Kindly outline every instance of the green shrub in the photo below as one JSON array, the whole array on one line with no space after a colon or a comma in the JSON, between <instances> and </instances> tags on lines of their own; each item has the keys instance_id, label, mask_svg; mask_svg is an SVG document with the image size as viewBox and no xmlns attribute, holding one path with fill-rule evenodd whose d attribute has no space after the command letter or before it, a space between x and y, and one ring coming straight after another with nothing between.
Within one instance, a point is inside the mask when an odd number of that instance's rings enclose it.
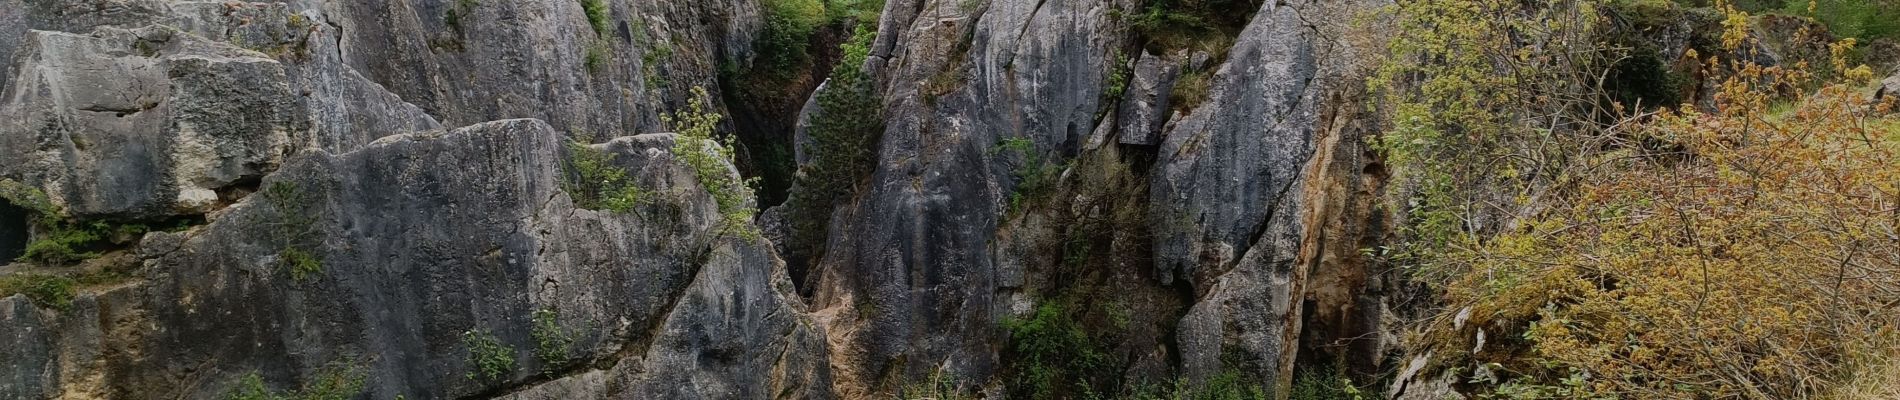
<instances>
[{"instance_id":1,"label":"green shrub","mask_svg":"<svg viewBox=\"0 0 1900 400\"><path fill-rule=\"evenodd\" d=\"M586 47L584 55L583 64L589 73L599 73L604 66L609 56L609 49L604 42L597 41L593 44Z\"/></svg>"},{"instance_id":2,"label":"green shrub","mask_svg":"<svg viewBox=\"0 0 1900 400\"><path fill-rule=\"evenodd\" d=\"M533 312L533 329L531 333L536 343L535 355L544 363L549 370L543 373L551 373L554 367L565 364L569 361L571 347L574 340L573 335L560 325L558 312L550 307Z\"/></svg>"},{"instance_id":3,"label":"green shrub","mask_svg":"<svg viewBox=\"0 0 1900 400\"><path fill-rule=\"evenodd\" d=\"M878 140L885 128L881 116L882 100L873 80L860 67L867 58L875 33L861 28L843 48L844 55L832 71L826 87L815 94L819 108L811 117L807 132L811 140L803 150L809 157L809 162L800 167L794 178L794 189L787 203L788 217L793 229L791 250L809 257L820 255L833 208L841 200L854 196L857 190L857 182L871 172Z\"/></svg>"},{"instance_id":4,"label":"green shrub","mask_svg":"<svg viewBox=\"0 0 1900 400\"><path fill-rule=\"evenodd\" d=\"M1364 400L1368 398L1366 391L1360 387L1338 369L1329 367L1300 371L1296 373L1288 398L1293 399L1320 400Z\"/></svg>"},{"instance_id":5,"label":"green shrub","mask_svg":"<svg viewBox=\"0 0 1900 400\"><path fill-rule=\"evenodd\" d=\"M990 152L995 153L1015 153L1024 160L1012 171L1018 183L1010 196L1006 213L1015 213L1031 202L1041 199L1052 192L1055 188L1061 173L1069 167L1069 162L1059 163L1051 162L1036 152L1032 141L1026 138L1003 138Z\"/></svg>"},{"instance_id":6,"label":"green shrub","mask_svg":"<svg viewBox=\"0 0 1900 400\"><path fill-rule=\"evenodd\" d=\"M258 373L252 372L242 376L239 380L224 397L229 400L346 400L354 398L361 394L365 386L367 375L362 369L342 363L336 363L320 371L313 381L307 383L299 390L281 394L271 391Z\"/></svg>"},{"instance_id":7,"label":"green shrub","mask_svg":"<svg viewBox=\"0 0 1900 400\"><path fill-rule=\"evenodd\" d=\"M70 307L76 295L76 281L65 276L34 274L18 274L0 277L0 298L8 297L17 294L23 294L40 306L55 309L64 310Z\"/></svg>"},{"instance_id":8,"label":"green shrub","mask_svg":"<svg viewBox=\"0 0 1900 400\"><path fill-rule=\"evenodd\" d=\"M1112 99L1120 99L1125 92L1129 83L1132 68L1128 63L1128 56L1117 51L1112 58L1111 71L1109 75L1105 92L1105 97Z\"/></svg>"},{"instance_id":9,"label":"green shrub","mask_svg":"<svg viewBox=\"0 0 1900 400\"><path fill-rule=\"evenodd\" d=\"M295 182L277 181L264 188L261 193L264 199L277 213L277 220L268 222L281 246L278 256L280 265L291 273L294 280L301 281L322 270L323 262L319 252L312 250L318 247L316 223L317 219L310 209L314 202Z\"/></svg>"},{"instance_id":10,"label":"green shrub","mask_svg":"<svg viewBox=\"0 0 1900 400\"><path fill-rule=\"evenodd\" d=\"M645 195L635 180L625 169L613 164L611 155L605 152L577 142L570 142L569 147L569 160L567 165L565 189L573 197L577 207L594 210L605 210L617 213L627 213L644 201Z\"/></svg>"},{"instance_id":11,"label":"green shrub","mask_svg":"<svg viewBox=\"0 0 1900 400\"><path fill-rule=\"evenodd\" d=\"M1105 348L1097 343L1078 321L1065 303L1058 301L1048 301L1041 305L1028 317L1006 319L1002 325L1010 333L1008 349L1011 357L1009 380L1010 391L1017 397L1033 399L1049 399L1087 397L1094 395L1101 378L1113 378L1114 367Z\"/></svg>"},{"instance_id":12,"label":"green shrub","mask_svg":"<svg viewBox=\"0 0 1900 400\"><path fill-rule=\"evenodd\" d=\"M98 257L99 253L92 250L132 240L150 230L148 226L140 224L116 224L99 221L84 224L65 218L62 210L42 190L11 180L0 180L0 201L4 201L27 210L31 217L30 222L42 230L28 245L18 260L35 262L46 265L66 265Z\"/></svg>"},{"instance_id":13,"label":"green shrub","mask_svg":"<svg viewBox=\"0 0 1900 400\"><path fill-rule=\"evenodd\" d=\"M515 350L500 342L498 338L490 332L483 330L471 330L464 333L464 342L469 351L467 361L474 368L464 376L471 380L493 380L507 377L515 368Z\"/></svg>"},{"instance_id":14,"label":"green shrub","mask_svg":"<svg viewBox=\"0 0 1900 400\"><path fill-rule=\"evenodd\" d=\"M462 18L473 12L474 8L481 4L476 0L457 0L455 4L445 11L444 16L444 23L452 29L458 37L465 33ZM459 48L459 43L455 46Z\"/></svg>"},{"instance_id":15,"label":"green shrub","mask_svg":"<svg viewBox=\"0 0 1900 400\"><path fill-rule=\"evenodd\" d=\"M695 87L693 91L694 97L687 111L666 116L663 120L679 132L672 149L675 156L692 170L698 183L712 194L722 215L722 232L748 238L757 238L759 233L752 220L756 210L747 203L754 199L753 185L757 179L743 179L732 174L733 154L730 137L723 140L714 137L719 123L724 116L706 110L702 99L710 97L704 89Z\"/></svg>"},{"instance_id":16,"label":"green shrub","mask_svg":"<svg viewBox=\"0 0 1900 400\"><path fill-rule=\"evenodd\" d=\"M322 262L314 255L309 252L296 247L287 247L279 252L279 262L291 273L294 280L302 281L313 275L322 272Z\"/></svg>"},{"instance_id":17,"label":"green shrub","mask_svg":"<svg viewBox=\"0 0 1900 400\"><path fill-rule=\"evenodd\" d=\"M884 7L885 0L825 0L824 5L831 22L841 24L854 21L861 25L865 24L874 25ZM971 0L964 0L966 7Z\"/></svg>"},{"instance_id":18,"label":"green shrub","mask_svg":"<svg viewBox=\"0 0 1900 400\"><path fill-rule=\"evenodd\" d=\"M933 374L923 381L909 383L900 388L895 397L901 400L960 400L977 399L978 397L964 390L953 380L939 372Z\"/></svg>"},{"instance_id":19,"label":"green shrub","mask_svg":"<svg viewBox=\"0 0 1900 400\"><path fill-rule=\"evenodd\" d=\"M764 0L765 27L754 46L759 62L754 68L763 68L771 73L787 74L810 59L808 50L811 34L826 21L825 5L818 0Z\"/></svg>"},{"instance_id":20,"label":"green shrub","mask_svg":"<svg viewBox=\"0 0 1900 400\"><path fill-rule=\"evenodd\" d=\"M610 19L609 13L611 12L605 0L579 0L589 25L598 36L608 36Z\"/></svg>"}]
</instances>

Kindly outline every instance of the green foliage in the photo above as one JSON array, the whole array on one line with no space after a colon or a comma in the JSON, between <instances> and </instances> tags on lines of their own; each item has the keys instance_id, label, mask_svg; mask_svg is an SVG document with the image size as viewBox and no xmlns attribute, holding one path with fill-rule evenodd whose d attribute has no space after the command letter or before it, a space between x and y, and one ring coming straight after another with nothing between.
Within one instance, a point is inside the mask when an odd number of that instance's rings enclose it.
<instances>
[{"instance_id":1,"label":"green foliage","mask_svg":"<svg viewBox=\"0 0 1900 400\"><path fill-rule=\"evenodd\" d=\"M81 251L76 249L98 241L103 238L93 229L76 228L62 224L50 230L45 234L28 243L21 259L49 265L63 265L98 257L99 253Z\"/></svg>"},{"instance_id":2,"label":"green foliage","mask_svg":"<svg viewBox=\"0 0 1900 400\"><path fill-rule=\"evenodd\" d=\"M1319 368L1315 370L1304 370L1297 372L1288 396L1291 399L1321 400L1367 400L1375 396L1368 396L1367 392L1354 383L1352 379L1335 368Z\"/></svg>"},{"instance_id":3,"label":"green foliage","mask_svg":"<svg viewBox=\"0 0 1900 400\"><path fill-rule=\"evenodd\" d=\"M624 169L612 163L612 156L604 151L576 142L568 144L569 153L564 188L574 199L576 206L586 209L626 213L645 201L646 196L634 178Z\"/></svg>"},{"instance_id":4,"label":"green foliage","mask_svg":"<svg viewBox=\"0 0 1900 400\"><path fill-rule=\"evenodd\" d=\"M258 373L254 372L243 375L225 396L226 400L350 400L361 394L365 387L367 375L361 368L348 365L344 363L338 363L322 369L312 381L307 383L299 390L281 394L271 391Z\"/></svg>"},{"instance_id":5,"label":"green foliage","mask_svg":"<svg viewBox=\"0 0 1900 400\"><path fill-rule=\"evenodd\" d=\"M597 35L603 37L609 34L610 10L605 0L579 0L589 25Z\"/></svg>"},{"instance_id":6,"label":"green foliage","mask_svg":"<svg viewBox=\"0 0 1900 400\"><path fill-rule=\"evenodd\" d=\"M462 18L466 17L469 13L473 12L474 8L481 4L476 0L457 0L454 5L448 8L444 13L444 23L452 29L456 34L459 37L465 34ZM460 48L459 38L453 47Z\"/></svg>"},{"instance_id":7,"label":"green foliage","mask_svg":"<svg viewBox=\"0 0 1900 400\"><path fill-rule=\"evenodd\" d=\"M1034 399L1054 399L1093 396L1100 379L1114 377L1114 368L1106 348L1098 343L1075 317L1068 305L1060 301L1048 301L1041 305L1028 317L1005 320L1002 325L1010 334L1008 349L1013 358L1008 384L1015 397Z\"/></svg>"},{"instance_id":8,"label":"green foliage","mask_svg":"<svg viewBox=\"0 0 1900 400\"><path fill-rule=\"evenodd\" d=\"M100 221L81 223L65 218L61 209L42 190L11 180L0 180L0 199L16 206L26 209L31 216L30 222L42 230L28 245L19 260L30 261L46 265L66 265L98 257L99 253L93 250L109 245L130 241L151 230L148 226L140 224L117 224Z\"/></svg>"},{"instance_id":9,"label":"green foliage","mask_svg":"<svg viewBox=\"0 0 1900 400\"><path fill-rule=\"evenodd\" d=\"M289 271L294 280L302 281L323 270L322 261L315 238L317 233L315 225L318 219L311 210L313 201L296 183L288 181L276 181L264 188L260 194L277 213L277 220L270 223L274 233L281 246L278 256L279 265Z\"/></svg>"},{"instance_id":10,"label":"green foliage","mask_svg":"<svg viewBox=\"0 0 1900 400\"><path fill-rule=\"evenodd\" d=\"M464 376L471 380L493 380L506 377L515 369L515 350L500 342L498 338L490 332L483 330L471 330L464 333L463 340L468 349L467 361L474 368Z\"/></svg>"},{"instance_id":11,"label":"green foliage","mask_svg":"<svg viewBox=\"0 0 1900 400\"><path fill-rule=\"evenodd\" d=\"M552 373L551 369L557 366L565 364L569 361L571 348L574 341L573 335L560 325L558 312L550 307L533 312L533 329L531 334L536 342L535 354L550 370L543 373Z\"/></svg>"},{"instance_id":12,"label":"green foliage","mask_svg":"<svg viewBox=\"0 0 1900 400\"><path fill-rule=\"evenodd\" d=\"M823 241L833 208L838 202L857 194L857 182L871 172L878 140L883 133L884 125L881 117L882 99L871 77L859 68L867 58L874 33L861 28L843 48L844 55L832 72L827 87L815 94L819 109L811 116L808 134L811 140L803 150L809 155L809 163L800 167L794 179L796 188L788 201L788 218L793 228L791 248L812 257L823 253Z\"/></svg>"},{"instance_id":13,"label":"green foliage","mask_svg":"<svg viewBox=\"0 0 1900 400\"><path fill-rule=\"evenodd\" d=\"M688 110L662 118L679 133L672 149L675 156L692 170L698 183L712 195L722 216L722 229L724 233L755 239L759 237L758 228L751 223L757 210L749 204L754 198L753 186L757 179L743 179L737 176L732 169L734 157L730 137L723 140L714 137L722 115L706 110L702 99L710 97L704 89L695 87L694 96Z\"/></svg>"},{"instance_id":14,"label":"green foliage","mask_svg":"<svg viewBox=\"0 0 1900 400\"><path fill-rule=\"evenodd\" d=\"M842 24L855 21L859 24L865 24L874 25L884 7L885 0L825 0L825 6L828 16L832 23ZM970 2L966 0L966 4Z\"/></svg>"},{"instance_id":15,"label":"green foliage","mask_svg":"<svg viewBox=\"0 0 1900 400\"><path fill-rule=\"evenodd\" d=\"M1126 90L1129 82L1132 66L1128 65L1128 57L1117 50L1112 58L1111 71L1108 77L1107 85L1104 93L1107 98L1118 99L1122 97Z\"/></svg>"},{"instance_id":16,"label":"green foliage","mask_svg":"<svg viewBox=\"0 0 1900 400\"><path fill-rule=\"evenodd\" d=\"M1135 30L1148 40L1150 47L1169 49L1196 47L1209 48L1232 39L1245 27L1253 13L1260 8L1260 0L1149 0L1144 8L1128 16Z\"/></svg>"},{"instance_id":17,"label":"green foliage","mask_svg":"<svg viewBox=\"0 0 1900 400\"><path fill-rule=\"evenodd\" d=\"M1135 390L1129 395L1121 397L1133 400L1265 400L1270 399L1265 389L1260 385L1248 382L1239 372L1230 369L1222 371L1198 386L1184 380L1177 380L1168 385L1143 387ZM1327 397L1302 397L1303 393L1296 390L1286 398L1293 400L1332 400Z\"/></svg>"},{"instance_id":18,"label":"green foliage","mask_svg":"<svg viewBox=\"0 0 1900 400\"><path fill-rule=\"evenodd\" d=\"M610 56L610 50L604 41L598 41L593 44L586 47L583 62L584 67L591 73L599 73L605 65L606 61Z\"/></svg>"},{"instance_id":19,"label":"green foliage","mask_svg":"<svg viewBox=\"0 0 1900 400\"><path fill-rule=\"evenodd\" d=\"M1788 0L1784 11L1791 14L1812 17L1826 25L1835 36L1844 38L1849 37L1867 40L1883 38L1900 39L1900 0L1836 0L1814 1Z\"/></svg>"},{"instance_id":20,"label":"green foliage","mask_svg":"<svg viewBox=\"0 0 1900 400\"><path fill-rule=\"evenodd\" d=\"M1004 138L990 151L993 153L1013 153L1023 160L1012 172L1018 182L1010 196L1007 208L1007 213L1013 213L1022 209L1031 202L1042 199L1052 192L1059 180L1061 173L1069 167L1069 162L1060 163L1050 162L1036 151L1033 142L1026 138Z\"/></svg>"},{"instance_id":21,"label":"green foliage","mask_svg":"<svg viewBox=\"0 0 1900 400\"><path fill-rule=\"evenodd\" d=\"M765 26L754 46L760 63L753 68L786 75L810 60L808 49L810 40L815 30L825 23L827 14L825 5L818 0L763 0Z\"/></svg>"},{"instance_id":22,"label":"green foliage","mask_svg":"<svg viewBox=\"0 0 1900 400\"><path fill-rule=\"evenodd\" d=\"M294 280L302 281L322 271L321 261L314 255L307 251L296 247L287 247L280 251L279 259L283 266L290 271Z\"/></svg>"},{"instance_id":23,"label":"green foliage","mask_svg":"<svg viewBox=\"0 0 1900 400\"><path fill-rule=\"evenodd\" d=\"M925 380L920 382L912 382L901 387L896 394L896 398L902 400L968 400L980 398L959 387L955 381L939 373L933 374Z\"/></svg>"},{"instance_id":24,"label":"green foliage","mask_svg":"<svg viewBox=\"0 0 1900 400\"><path fill-rule=\"evenodd\" d=\"M0 277L0 298L8 297L17 294L23 294L40 306L50 308L62 310L69 308L76 295L75 287L78 282L64 276L35 274L17 274Z\"/></svg>"}]
</instances>

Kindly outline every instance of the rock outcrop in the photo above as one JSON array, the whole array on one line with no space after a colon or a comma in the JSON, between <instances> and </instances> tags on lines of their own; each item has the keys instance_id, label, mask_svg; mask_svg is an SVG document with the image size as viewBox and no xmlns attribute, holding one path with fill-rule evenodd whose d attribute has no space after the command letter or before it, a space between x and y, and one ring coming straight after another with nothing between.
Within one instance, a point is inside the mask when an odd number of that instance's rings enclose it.
<instances>
[{"instance_id":1,"label":"rock outcrop","mask_svg":"<svg viewBox=\"0 0 1900 400\"><path fill-rule=\"evenodd\" d=\"M1375 157L1365 156L1363 126L1353 83L1355 49L1321 33L1337 34L1357 5L1264 3L1215 65L1182 50L1166 58L1138 49L1130 25L1114 17L1139 6L1129 2L961 2L924 0L889 2L871 58L864 67L882 80L886 124L874 173L862 193L838 211L828 249L818 268L814 303L834 337L834 361L843 394L862 395L887 381L939 374L979 385L1004 372L1008 335L997 327L1057 295L1050 288L1072 285L1056 267L1069 241L1057 240L1070 214L1111 213L1082 198L1136 206L1146 228L1110 239L1113 255L1136 254L1153 262L1111 261L1109 287L1138 304L1134 337L1116 351L1132 351L1129 377L1161 380L1177 373L1196 380L1233 370L1266 382L1287 383L1301 339L1302 302L1323 301L1339 327L1327 334L1364 333L1363 317L1380 311L1362 307L1367 264L1351 249L1322 248L1334 235L1354 242L1385 232L1370 202L1382 179ZM1200 71L1213 89L1199 104L1170 105L1174 83L1189 69ZM1106 171L1082 167L1131 164L1142 183L1094 191ZM1354 270L1327 273L1340 288L1307 286L1309 271L1322 267ZM1113 265L1138 267L1130 275Z\"/></svg>"},{"instance_id":2,"label":"rock outcrop","mask_svg":"<svg viewBox=\"0 0 1900 400\"><path fill-rule=\"evenodd\" d=\"M88 290L66 312L36 307L19 295L5 300L4 351L24 384L4 387L8 398L88 397L125 398L152 397L214 398L230 392L244 374L258 374L269 387L287 389L320 380L333 364L366 378L369 397L460 398L512 392L547 393L538 381L607 399L639 394L670 398L828 397L822 333L799 309L780 265L768 246L717 235L718 209L708 194L662 148L622 145L615 155L655 197L640 209L625 215L576 208L563 191L562 137L539 120L505 120L458 129L392 136L348 154L304 153L262 182L263 190L220 212L211 223L184 232L150 234L137 249L144 263L137 278L125 284ZM493 340L509 367L492 375L480 373L481 340ZM290 257L310 257L317 265L309 270ZM548 354L548 343L558 343L559 354Z\"/></svg>"},{"instance_id":3,"label":"rock outcrop","mask_svg":"<svg viewBox=\"0 0 1900 400\"><path fill-rule=\"evenodd\" d=\"M154 233L85 267L9 267L4 273L126 271L126 277L86 282L67 308L17 296L0 299L0 359L0 398L216 398L246 388L281 392L358 376L369 398L868 398L931 375L994 393L1014 363L1006 322L1059 299L1101 307L1076 314L1103 320L1120 311L1114 375L1145 384L1232 374L1280 388L1290 382L1297 359L1342 357L1356 370L1378 368L1381 283L1362 254L1389 229L1377 201L1386 173L1368 149L1359 43L1338 37L1364 4L1234 1L1249 18L1187 45L1164 45L1127 20L1145 1L889 0L862 67L874 79L884 127L870 172L829 214L824 250L797 289L771 243L725 234L719 203L671 153L666 131L660 116L687 103L691 87L720 89L721 70L748 63L765 22L757 1L662 2L323 0L260 3L130 0L1 0L0 41L0 117L0 159L0 176L43 191L76 222L206 221L183 231ZM570 196L576 151L602 151L646 199L626 213L584 209ZM784 227L783 212L767 212L769 226Z\"/></svg>"}]
</instances>

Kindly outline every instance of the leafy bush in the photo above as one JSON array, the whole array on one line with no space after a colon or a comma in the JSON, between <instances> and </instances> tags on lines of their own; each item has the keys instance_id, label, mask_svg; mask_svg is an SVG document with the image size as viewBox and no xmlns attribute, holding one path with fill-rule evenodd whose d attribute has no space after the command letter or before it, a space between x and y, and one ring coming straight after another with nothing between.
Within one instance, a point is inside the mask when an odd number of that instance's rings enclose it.
<instances>
[{"instance_id":1,"label":"leafy bush","mask_svg":"<svg viewBox=\"0 0 1900 400\"><path fill-rule=\"evenodd\" d=\"M733 155L729 137L722 141L713 137L723 116L706 110L702 99L710 97L704 89L695 87L692 103L686 111L666 116L664 120L679 133L672 149L675 156L692 170L698 183L712 195L723 217L721 227L722 232L748 238L759 238L759 231L752 221L756 211L749 203L754 199L753 185L757 179L741 179L732 171Z\"/></svg>"},{"instance_id":2,"label":"leafy bush","mask_svg":"<svg viewBox=\"0 0 1900 400\"><path fill-rule=\"evenodd\" d=\"M515 350L500 342L498 338L490 332L481 330L471 330L464 333L463 340L468 349L467 361L474 368L464 376L471 380L493 380L506 377L515 369Z\"/></svg>"},{"instance_id":3,"label":"leafy bush","mask_svg":"<svg viewBox=\"0 0 1900 400\"><path fill-rule=\"evenodd\" d=\"M531 334L536 342L535 355L550 369L567 363L570 359L570 349L574 340L573 335L560 325L558 312L550 307L533 312L533 329ZM551 373L551 370L543 373Z\"/></svg>"},{"instance_id":4,"label":"leafy bush","mask_svg":"<svg viewBox=\"0 0 1900 400\"><path fill-rule=\"evenodd\" d=\"M1027 318L1004 320L1003 327L1010 333L1008 349L1012 358L1009 386L1014 397L1034 399L1051 399L1095 396L1097 380L1115 375L1107 353L1074 318L1067 305L1059 301L1049 301L1041 305Z\"/></svg>"},{"instance_id":5,"label":"leafy bush","mask_svg":"<svg viewBox=\"0 0 1900 400\"><path fill-rule=\"evenodd\" d=\"M569 159L566 165L566 181L563 188L573 197L577 207L594 210L605 210L617 213L627 213L644 201L646 195L626 170L613 164L611 155L601 150L576 142L571 142L568 146Z\"/></svg>"}]
</instances>

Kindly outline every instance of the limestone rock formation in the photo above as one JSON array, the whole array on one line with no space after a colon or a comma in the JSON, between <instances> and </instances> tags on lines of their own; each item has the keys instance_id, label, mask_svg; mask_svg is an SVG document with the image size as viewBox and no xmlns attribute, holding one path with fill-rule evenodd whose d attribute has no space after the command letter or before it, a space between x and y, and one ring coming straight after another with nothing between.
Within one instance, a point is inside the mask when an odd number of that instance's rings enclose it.
<instances>
[{"instance_id":1,"label":"limestone rock formation","mask_svg":"<svg viewBox=\"0 0 1900 400\"><path fill-rule=\"evenodd\" d=\"M388 137L352 153L306 152L262 182L262 191L220 212L210 224L183 232L149 234L137 250L144 263L134 281L85 291L66 312L32 306L24 296L6 298L6 356L21 384L3 387L8 398L95 396L215 398L231 391L243 375L257 373L270 388L317 381L335 364L368 378L365 393L373 397L449 398L502 394L552 378L557 387L579 387L601 399L642 392L657 396L725 398L787 393L825 397L822 334L789 298L789 286L770 248L714 233L718 210L685 168L666 160L671 154L631 147L615 152L656 197L640 210L624 215L576 208L561 189L563 138L538 120L504 120L459 129ZM508 367L490 375L474 364L482 354L499 354ZM511 350L484 353L483 339ZM292 257L310 257L316 265L309 270ZM619 380L586 380L607 373Z\"/></svg>"}]
</instances>

